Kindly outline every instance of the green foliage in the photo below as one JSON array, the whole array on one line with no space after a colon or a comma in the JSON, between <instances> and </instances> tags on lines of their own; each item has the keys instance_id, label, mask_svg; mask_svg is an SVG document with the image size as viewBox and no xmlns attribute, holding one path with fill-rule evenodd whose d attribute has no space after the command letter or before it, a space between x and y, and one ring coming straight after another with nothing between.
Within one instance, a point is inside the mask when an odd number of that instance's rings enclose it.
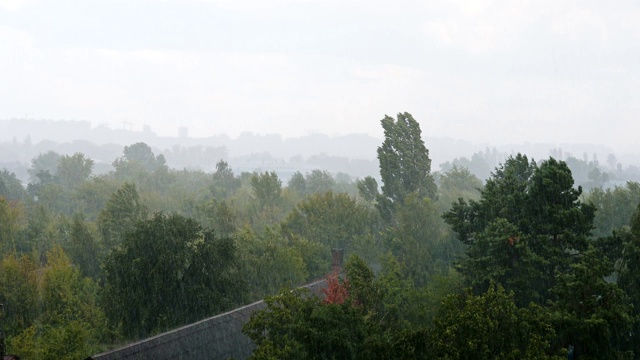
<instances>
[{"instance_id":1,"label":"green foliage","mask_svg":"<svg viewBox=\"0 0 640 360\"><path fill-rule=\"evenodd\" d=\"M2 327L6 334L10 336L16 335L31 325L37 317L38 287L38 281L36 272L37 264L33 259L26 255L18 256L14 254L7 254L0 263L0 304L4 305L0 311Z\"/></svg>"},{"instance_id":2,"label":"green foliage","mask_svg":"<svg viewBox=\"0 0 640 360\"><path fill-rule=\"evenodd\" d=\"M50 152L40 154L31 160L31 166L28 171L30 178L30 183L34 184L42 181L43 174L48 174L51 176L56 175L58 167L59 161L61 155L53 151L48 151Z\"/></svg>"},{"instance_id":3,"label":"green foliage","mask_svg":"<svg viewBox=\"0 0 640 360\"><path fill-rule=\"evenodd\" d=\"M22 234L20 241L17 245L18 252L32 252L43 262L47 252L51 249L57 238L60 234L57 220L62 218L54 215L51 210L42 205L37 205L29 208L27 214L27 225Z\"/></svg>"},{"instance_id":4,"label":"green foliage","mask_svg":"<svg viewBox=\"0 0 640 360\"><path fill-rule=\"evenodd\" d=\"M126 233L132 230L137 222L146 218L147 214L146 206L141 202L135 185L132 183L125 182L122 187L112 194L103 210L101 211L97 222L99 230L103 240L104 248L107 252L121 243Z\"/></svg>"},{"instance_id":5,"label":"green foliage","mask_svg":"<svg viewBox=\"0 0 640 360\"><path fill-rule=\"evenodd\" d=\"M144 173L150 173L166 167L166 161L163 155L155 156L150 146L142 142L138 142L129 146L125 146L123 152L123 156L117 159L113 162L113 166L115 169L115 174L118 179L131 180Z\"/></svg>"},{"instance_id":6,"label":"green foliage","mask_svg":"<svg viewBox=\"0 0 640 360\"><path fill-rule=\"evenodd\" d=\"M43 323L52 325L63 324L73 321L85 322L90 326L99 326L94 331L104 330L105 320L104 315L97 305L96 297L98 287L90 278L83 278L79 270L71 265L71 261L60 246L55 246L47 255L48 264L43 273L40 294L43 304L41 319ZM94 340L100 335L96 334Z\"/></svg>"},{"instance_id":7,"label":"green foliage","mask_svg":"<svg viewBox=\"0 0 640 360\"><path fill-rule=\"evenodd\" d=\"M460 198L477 201L480 197L480 191L482 191L483 186L482 182L465 167L454 165L452 168L445 172L439 177L438 192L438 199L440 203L443 206L442 211L447 211L452 203L456 202Z\"/></svg>"},{"instance_id":8,"label":"green foliage","mask_svg":"<svg viewBox=\"0 0 640 360\"><path fill-rule=\"evenodd\" d=\"M504 287L507 291L514 291L516 304L520 306L525 306L531 302L542 303L548 290L543 286L538 284L542 276L543 267L549 266L547 261L533 252L530 247L531 238L523 235L515 226L504 219L497 219L484 230L476 235L476 239L467 249L467 257L460 260L459 269L477 294L483 293L489 289L490 284L497 283Z\"/></svg>"},{"instance_id":9,"label":"green foliage","mask_svg":"<svg viewBox=\"0 0 640 360\"><path fill-rule=\"evenodd\" d=\"M39 299L41 303L37 306L38 316L29 327L8 339L8 351L23 358L36 359L73 359L84 358L97 350L99 345L105 338L106 320L102 311L96 304L97 285L92 281L82 277L79 271L73 267L61 247L56 246L47 254L48 264L42 271L40 281L36 280L38 293L33 296L33 280L36 276L33 266L23 259L18 260L27 266L21 270L22 276L26 278L31 299ZM33 308L26 310L26 306L33 307L34 303L26 302L17 308L33 312ZM24 302L30 298L19 299ZM28 295L23 293L15 295Z\"/></svg>"},{"instance_id":10,"label":"green foliage","mask_svg":"<svg viewBox=\"0 0 640 360\"><path fill-rule=\"evenodd\" d=\"M601 188L596 188L592 189L588 196L588 200L597 210L595 214L593 236L597 238L611 235L614 230L617 230L629 224L632 216L640 202L640 183L636 182L627 182L625 186L618 186L604 190Z\"/></svg>"},{"instance_id":11,"label":"green foliage","mask_svg":"<svg viewBox=\"0 0 640 360\"><path fill-rule=\"evenodd\" d=\"M440 165L441 170L444 172L450 171L453 167L466 168L475 176L482 180L489 178L491 174L491 170L499 163L503 154L499 153L495 147L491 149L487 147L484 151L475 152L470 159L466 157L462 157L456 158L450 162L446 162Z\"/></svg>"},{"instance_id":12,"label":"green foliage","mask_svg":"<svg viewBox=\"0 0 640 360\"><path fill-rule=\"evenodd\" d=\"M404 263L407 277L411 278L419 286L424 285L427 277L436 270L436 265L431 256L431 251L443 236L444 224L440 216L439 210L436 204L428 198L419 197L416 193L411 193L404 199L402 204L396 204L395 226L387 228L386 244L387 248Z\"/></svg>"},{"instance_id":13,"label":"green foliage","mask_svg":"<svg viewBox=\"0 0 640 360\"><path fill-rule=\"evenodd\" d=\"M133 231L126 233L121 246L113 249L104 262L104 277L103 304L111 324L121 330L128 338L144 336L179 325L198 320L237 305L244 294L244 285L238 269L237 252L232 239L225 238L217 239L211 230L201 228L194 220L176 214L166 215L157 212L150 220L136 222Z\"/></svg>"},{"instance_id":14,"label":"green foliage","mask_svg":"<svg viewBox=\"0 0 640 360\"><path fill-rule=\"evenodd\" d=\"M310 281L318 279L325 275L329 270L331 266L330 262L330 258L326 249L322 244L295 235L287 236L290 246L298 251L302 257L305 265L308 276L307 280Z\"/></svg>"},{"instance_id":15,"label":"green foliage","mask_svg":"<svg viewBox=\"0 0 640 360\"><path fill-rule=\"evenodd\" d=\"M16 250L17 248L18 232L20 228L20 224L22 215L21 207L15 202L13 206L0 195L0 256Z\"/></svg>"},{"instance_id":16,"label":"green foliage","mask_svg":"<svg viewBox=\"0 0 640 360\"><path fill-rule=\"evenodd\" d=\"M308 277L307 267L300 249L294 246L278 232L268 228L264 235L260 236L247 227L235 234L234 238L238 251L242 274L247 284L249 297L252 301L258 299L266 294L273 294L285 287L293 287L301 285Z\"/></svg>"},{"instance_id":17,"label":"green foliage","mask_svg":"<svg viewBox=\"0 0 640 360\"><path fill-rule=\"evenodd\" d=\"M50 152L33 160L33 167L30 171L32 177L32 181L28 186L27 190L32 199L38 203L58 213L66 215L71 215L79 205L74 197L75 190L89 179L93 168L93 160L86 158L83 154L79 153L70 156L66 155L61 156L58 154ZM48 162L56 161L55 167Z\"/></svg>"},{"instance_id":18,"label":"green foliage","mask_svg":"<svg viewBox=\"0 0 640 360\"><path fill-rule=\"evenodd\" d=\"M484 294L475 297L470 290L460 295L451 295L445 299L440 313L435 320L435 326L432 334L433 358L448 359L563 359L551 351L551 342L554 336L554 330L550 323L548 315L540 308L534 305L524 308L518 308L515 304L512 293L508 293L501 286L492 284Z\"/></svg>"},{"instance_id":19,"label":"green foliage","mask_svg":"<svg viewBox=\"0 0 640 360\"><path fill-rule=\"evenodd\" d=\"M325 193L329 191L333 191L336 186L336 182L328 171L324 171L317 169L315 169L306 175L305 182L305 190L307 194L312 194Z\"/></svg>"},{"instance_id":20,"label":"green foliage","mask_svg":"<svg viewBox=\"0 0 640 360\"><path fill-rule=\"evenodd\" d=\"M350 296L352 300L356 305L360 306L368 312L378 312L382 294L380 288L375 280L375 275L372 269L360 258L352 254L345 263L345 268L350 285Z\"/></svg>"},{"instance_id":21,"label":"green foliage","mask_svg":"<svg viewBox=\"0 0 640 360\"><path fill-rule=\"evenodd\" d=\"M71 198L74 205L72 214L79 213L83 215L87 220L92 221L97 220L99 214L106 206L110 198L122 185L122 184L107 176L97 176L79 184L73 191Z\"/></svg>"},{"instance_id":22,"label":"green foliage","mask_svg":"<svg viewBox=\"0 0 640 360\"><path fill-rule=\"evenodd\" d=\"M589 235L592 228L595 209L590 205L581 203L579 199L582 192L582 188L573 189L574 182L570 171L566 163L551 158L542 163L536 170L531 178L528 191L529 201L526 202L526 208L530 223L531 232L541 235L547 235L555 240L566 242L560 246L567 248L584 249L584 239ZM559 239L562 234L565 239Z\"/></svg>"},{"instance_id":23,"label":"green foliage","mask_svg":"<svg viewBox=\"0 0 640 360\"><path fill-rule=\"evenodd\" d=\"M517 154L516 157L509 157L504 164L497 168L492 177L488 179L482 192L480 201L471 200L468 204L464 199L459 199L457 204L453 204L452 209L443 216L446 221L458 234L459 238L463 243L470 244L473 240L473 234L482 230L492 221L499 218L505 219L510 223L515 225L522 230L527 230L528 215L525 208L529 199L527 195L531 178L537 167L534 161L530 161L525 155Z\"/></svg>"},{"instance_id":24,"label":"green foliage","mask_svg":"<svg viewBox=\"0 0 640 360\"><path fill-rule=\"evenodd\" d=\"M628 348L636 354L640 354L640 277L637 275L640 274L640 205L634 214L630 223L630 227L625 227L608 239L614 244L613 249L609 248L606 254L613 259L617 261L618 276L617 283L625 292L629 297L629 301L632 306L635 321L632 328L631 337L628 342Z\"/></svg>"},{"instance_id":25,"label":"green foliage","mask_svg":"<svg viewBox=\"0 0 640 360\"><path fill-rule=\"evenodd\" d=\"M236 190L241 186L240 179L236 178L231 168L229 167L227 162L220 160L216 165L216 171L213 175L213 181L210 187L211 193L215 199L220 200L228 198Z\"/></svg>"},{"instance_id":26,"label":"green foliage","mask_svg":"<svg viewBox=\"0 0 640 360\"><path fill-rule=\"evenodd\" d=\"M70 234L70 241L68 253L72 261L79 269L83 276L98 279L100 269L99 267L102 258L100 244L97 240L95 235L83 218L81 214L77 214L73 217Z\"/></svg>"},{"instance_id":27,"label":"green foliage","mask_svg":"<svg viewBox=\"0 0 640 360\"><path fill-rule=\"evenodd\" d=\"M245 326L243 331L258 345L250 359L407 359L416 358L415 345L407 332L394 333L385 331L379 322L363 314L362 309L347 302L340 304L328 304L302 290L286 291L276 296L265 298L267 308L252 315L251 319Z\"/></svg>"},{"instance_id":28,"label":"green foliage","mask_svg":"<svg viewBox=\"0 0 640 360\"><path fill-rule=\"evenodd\" d=\"M591 247L580 255L580 261L571 265L571 271L558 275L558 280L553 290L559 300L552 302L553 320L559 336L559 342L564 345L570 344L574 346L576 356L582 359L620 359L625 358L624 346L627 342L631 333L633 319L627 294L614 283L607 282L604 278L613 272L613 266L610 260L594 248Z\"/></svg>"},{"instance_id":29,"label":"green foliage","mask_svg":"<svg viewBox=\"0 0 640 360\"><path fill-rule=\"evenodd\" d=\"M436 186L431 173L431 162L428 151L421 137L421 131L418 122L407 112L398 114L397 119L387 116L381 121L385 137L383 144L377 149L380 166L380 174L383 182L382 195L392 202L402 203L408 194L415 192L422 197L436 198Z\"/></svg>"},{"instance_id":30,"label":"green foliage","mask_svg":"<svg viewBox=\"0 0 640 360\"><path fill-rule=\"evenodd\" d=\"M36 157L29 172L32 180L26 193L14 174L0 171L0 250L5 257L0 264L0 302L6 303L2 322L10 335L9 344L24 358L84 358L101 342L115 342L120 334L129 340L192 321L324 275L329 269L329 248L342 248L354 256L346 264L350 298L341 304L326 304L309 294L296 291L271 298L267 310L246 329L260 345L253 358L429 359L434 358L547 358L571 344L583 358L624 358L630 349L640 354L640 284L640 215L630 220L640 198L638 183L608 190L594 189L588 197L593 206L581 203L582 188L574 188L574 176L566 163L552 159L537 164L522 154L507 159L483 185L471 172L489 173L489 164L495 164L499 154L488 150L444 166L436 187L418 123L407 113L381 120L386 138L378 150L383 193L372 176L353 183L347 174L317 170L294 173L285 189L275 172L233 174L227 163L220 160L213 175L193 170L169 170L162 155L156 156L144 142L127 146L110 174L91 177L93 161L81 154L63 155L52 152ZM595 184L605 175L590 168L579 175ZM95 304L99 285L89 277L102 281L101 301L108 317ZM588 242L596 208L596 236L608 236ZM179 214L148 216L148 209L174 211ZM473 292L447 298L447 294L458 293L465 283ZM450 267L459 256L457 271ZM547 306L546 311L529 303Z\"/></svg>"},{"instance_id":31,"label":"green foliage","mask_svg":"<svg viewBox=\"0 0 640 360\"><path fill-rule=\"evenodd\" d=\"M361 180L357 180L356 185L358 189L360 195L364 200L368 202L372 202L376 200L376 198L380 195L379 193L377 181L371 176L368 176Z\"/></svg>"},{"instance_id":32,"label":"green foliage","mask_svg":"<svg viewBox=\"0 0 640 360\"><path fill-rule=\"evenodd\" d=\"M517 292L519 300L535 301L543 305L558 273L567 271L576 258L569 255L586 249L588 235L593 223L594 207L580 202L581 188L574 189L571 173L565 163L551 158L537 166L525 156L519 154L508 159L486 183L480 200L467 203L461 199L443 217L458 234L461 241L472 246L467 254L471 257L466 263L469 267L467 271L472 284L485 283L491 279ZM527 246L514 246L519 260L512 264L516 267L507 271L505 264L499 264L507 258L500 255L500 243L504 244L504 238L513 236L520 237ZM530 281L524 278L513 279L514 283L510 285L503 282L515 271L520 274L522 265L536 281ZM504 219L503 230L493 229L483 238L483 232L497 219ZM520 283L520 289L512 288L516 283ZM512 228L507 231L506 224Z\"/></svg>"},{"instance_id":33,"label":"green foliage","mask_svg":"<svg viewBox=\"0 0 640 360\"><path fill-rule=\"evenodd\" d=\"M42 360L54 359L71 360L82 359L96 352L99 348L95 343L91 344L86 342L92 337L92 329L88 324L74 320L62 325L54 326L35 324L27 329L19 335L9 339L8 344L9 353L16 354L25 359Z\"/></svg>"},{"instance_id":34,"label":"green foliage","mask_svg":"<svg viewBox=\"0 0 640 360\"><path fill-rule=\"evenodd\" d=\"M265 173L251 176L251 184L254 194L260 205L262 207L270 205L278 205L281 199L282 183L275 172L265 172Z\"/></svg>"},{"instance_id":35,"label":"green foliage","mask_svg":"<svg viewBox=\"0 0 640 360\"><path fill-rule=\"evenodd\" d=\"M4 197L7 201L20 201L24 202L27 200L28 194L25 189L22 185L21 181L17 178L16 174L5 169L0 171L0 197Z\"/></svg>"},{"instance_id":36,"label":"green foliage","mask_svg":"<svg viewBox=\"0 0 640 360\"><path fill-rule=\"evenodd\" d=\"M307 193L306 186L306 181L304 176L301 172L297 171L292 176L289 180L287 185L288 189L292 190L296 192L301 195L305 195Z\"/></svg>"},{"instance_id":37,"label":"green foliage","mask_svg":"<svg viewBox=\"0 0 640 360\"><path fill-rule=\"evenodd\" d=\"M375 212L362 205L357 204L354 199L343 193L336 194L332 192L310 195L295 208L282 223L282 232L288 236L296 235L321 244L327 248L341 248L348 252L370 254L366 247L374 230L376 229L377 219Z\"/></svg>"},{"instance_id":38,"label":"green foliage","mask_svg":"<svg viewBox=\"0 0 640 360\"><path fill-rule=\"evenodd\" d=\"M429 277L427 286L416 287L413 280L406 277L407 267L389 252L381 257L381 269L377 277L361 258L351 255L345 265L349 286L350 295L355 304L361 307L368 317L375 319L389 331L398 333L402 331L417 331L430 325L438 310L441 302L447 295L458 292L462 289L462 279L456 272L452 271L445 275L434 274Z\"/></svg>"},{"instance_id":39,"label":"green foliage","mask_svg":"<svg viewBox=\"0 0 640 360\"><path fill-rule=\"evenodd\" d=\"M85 157L83 153L76 153L73 155L64 155L59 158L56 175L57 181L66 189L73 189L83 182L89 179L92 173L94 161Z\"/></svg>"},{"instance_id":40,"label":"green foliage","mask_svg":"<svg viewBox=\"0 0 640 360\"><path fill-rule=\"evenodd\" d=\"M236 231L239 221L237 211L233 205L233 204L226 200L218 201L215 199L211 199L210 201L201 205L197 206L195 217L204 226L213 229L215 233L222 237L230 237Z\"/></svg>"}]
</instances>

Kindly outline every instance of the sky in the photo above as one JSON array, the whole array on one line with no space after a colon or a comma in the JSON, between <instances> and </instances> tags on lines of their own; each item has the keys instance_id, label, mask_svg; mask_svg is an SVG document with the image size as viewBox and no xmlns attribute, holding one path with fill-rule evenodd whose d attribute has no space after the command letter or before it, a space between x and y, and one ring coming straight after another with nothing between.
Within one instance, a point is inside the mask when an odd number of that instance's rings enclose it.
<instances>
[{"instance_id":1,"label":"sky","mask_svg":"<svg viewBox=\"0 0 640 360\"><path fill-rule=\"evenodd\" d=\"M333 135L365 133L382 139L381 118L409 111L420 123L424 136L454 138L480 143L590 143L606 145L617 151L640 151L640 5L639 1L475 0L384 1L334 0L0 0L0 119L20 118L84 120L113 127L140 130L147 124L159 135L178 135L178 127L187 127L192 137L249 132L294 137L318 132Z\"/></svg>"}]
</instances>

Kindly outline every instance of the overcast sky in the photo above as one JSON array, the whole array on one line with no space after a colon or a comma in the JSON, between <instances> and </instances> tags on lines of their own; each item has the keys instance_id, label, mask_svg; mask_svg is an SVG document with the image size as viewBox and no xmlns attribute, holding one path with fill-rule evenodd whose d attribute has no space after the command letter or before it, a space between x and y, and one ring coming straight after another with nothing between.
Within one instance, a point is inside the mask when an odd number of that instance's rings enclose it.
<instances>
[{"instance_id":1,"label":"overcast sky","mask_svg":"<svg viewBox=\"0 0 640 360\"><path fill-rule=\"evenodd\" d=\"M223 133L235 136L246 130L259 134L280 133L287 137L317 132L339 135L355 132L381 137L380 118L406 110L414 115L426 136L447 137L498 144L528 142L575 143L588 142L605 144L617 150L640 150L640 3L636 1L513 1L457 0L453 1L209 0L194 1L60 0L0 0L0 118L76 119L122 127L125 122L140 130L145 123L161 135L177 135L179 126L188 126L191 137Z\"/></svg>"}]
</instances>

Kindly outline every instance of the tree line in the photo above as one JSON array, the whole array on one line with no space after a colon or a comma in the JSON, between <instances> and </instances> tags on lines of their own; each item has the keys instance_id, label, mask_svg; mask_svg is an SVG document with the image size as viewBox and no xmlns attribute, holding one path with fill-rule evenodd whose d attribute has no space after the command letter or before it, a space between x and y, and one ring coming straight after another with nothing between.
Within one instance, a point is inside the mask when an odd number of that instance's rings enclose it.
<instances>
[{"instance_id":1,"label":"tree line","mask_svg":"<svg viewBox=\"0 0 640 360\"><path fill-rule=\"evenodd\" d=\"M636 182L606 190L596 188L587 194L575 186L567 163L550 158L539 163L520 154L507 158L484 184L464 166L452 165L447 171L435 174L418 123L408 112L381 120L385 138L378 150L381 186L374 177L352 180L345 174L332 175L326 171L296 172L285 185L275 172L235 173L225 161L217 161L214 173L172 168L144 142L126 146L108 174L93 175L94 162L80 153L65 156L51 151L33 158L26 187L9 171L0 171L0 302L5 304L1 315L9 352L31 359L78 358L220 313L267 296L268 310L255 317L245 329L259 346L253 358L479 358L555 358L571 350L581 358L634 358L637 328L637 285L633 258L640 227L636 208L640 200L640 187ZM330 272L330 248L341 248L349 255L346 279L334 279L325 300L283 290L320 278Z\"/></svg>"},{"instance_id":2,"label":"tree line","mask_svg":"<svg viewBox=\"0 0 640 360\"><path fill-rule=\"evenodd\" d=\"M537 162L522 154L511 156L493 171L483 186L478 186L477 179L468 179L454 191L468 192L472 183L479 192L471 196L460 196L444 211L429 211L440 195L449 202L453 198L441 191L469 174L465 168L441 175L439 188L430 173L430 160L420 136L419 126L409 113L384 118L385 142L377 149L383 185L379 194L372 178L358 184L361 192L374 202L381 218L384 253L378 271L357 255L352 255L346 265L346 276L340 280L331 276L325 298L310 297L300 291L286 292L267 298L268 308L253 316L243 331L259 345L252 359L557 359L634 359L640 356L637 259L640 236L640 210L637 199L637 183L605 191L598 189L586 198L581 187L576 187L567 163L551 158ZM436 221L440 217L448 226L438 228ZM455 253L454 259L445 257L444 253Z\"/></svg>"}]
</instances>

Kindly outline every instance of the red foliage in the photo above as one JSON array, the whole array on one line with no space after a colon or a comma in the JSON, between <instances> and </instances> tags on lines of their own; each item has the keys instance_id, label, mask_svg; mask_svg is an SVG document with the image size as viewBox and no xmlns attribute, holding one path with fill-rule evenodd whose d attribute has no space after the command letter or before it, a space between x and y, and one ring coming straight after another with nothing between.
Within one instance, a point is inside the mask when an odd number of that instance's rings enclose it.
<instances>
[{"instance_id":1,"label":"red foliage","mask_svg":"<svg viewBox=\"0 0 640 360\"><path fill-rule=\"evenodd\" d=\"M343 304L348 297L348 292L349 284L347 280L341 281L336 273L327 275L327 287L322 289L325 296L323 302L326 304Z\"/></svg>"}]
</instances>

